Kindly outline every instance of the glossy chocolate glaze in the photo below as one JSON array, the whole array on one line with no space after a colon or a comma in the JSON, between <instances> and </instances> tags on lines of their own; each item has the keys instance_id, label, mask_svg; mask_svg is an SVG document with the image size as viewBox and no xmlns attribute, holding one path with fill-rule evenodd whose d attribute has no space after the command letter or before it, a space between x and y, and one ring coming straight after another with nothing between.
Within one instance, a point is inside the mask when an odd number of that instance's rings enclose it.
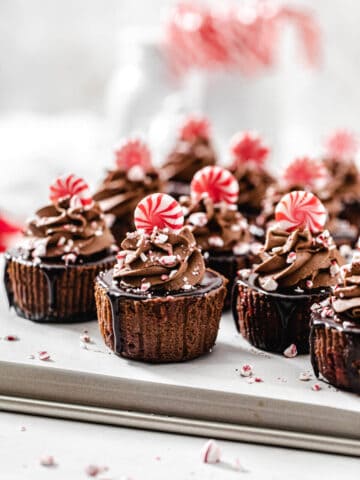
<instances>
[{"instance_id":1,"label":"glossy chocolate glaze","mask_svg":"<svg viewBox=\"0 0 360 480\"><path fill-rule=\"evenodd\" d=\"M9 308L13 307L19 316L36 321L50 322L55 321L63 321L54 316L54 311L56 304L56 283L58 278L65 270L83 265L94 265L108 261L115 261L115 256L108 251L91 256L87 260L82 257L78 257L78 262L73 264L67 265L58 258L53 262L42 262L37 265L43 273L46 279L48 288L49 314L45 317L42 316L38 318L33 316L30 318L15 304L8 271L8 265L10 260L14 259L19 262L30 265L34 265L34 261L26 257L23 251L20 248L11 250L5 253L4 282ZM84 321L89 320L88 316L83 317L77 313L73 318L65 319L69 322L74 321Z\"/></svg>"},{"instance_id":2,"label":"glossy chocolate glaze","mask_svg":"<svg viewBox=\"0 0 360 480\"><path fill-rule=\"evenodd\" d=\"M310 346L310 353L311 361L315 375L319 378L319 369L314 349L315 337L315 330L322 328L336 329L345 336L347 347L346 351L340 353L346 360L346 372L348 376L350 388L354 391L360 393L360 375L358 369L353 365L360 364L360 320L356 322L345 314L338 314L332 318L327 317L323 318L319 312L313 312L311 319Z\"/></svg>"},{"instance_id":3,"label":"glossy chocolate glaze","mask_svg":"<svg viewBox=\"0 0 360 480\"><path fill-rule=\"evenodd\" d=\"M130 289L125 289L119 286L118 282L113 282L113 271L112 269L97 276L97 281L106 291L107 296L110 302L112 313L112 319L114 338L114 352L120 356L122 348L120 321L120 299L147 300L168 297L171 302L171 297L192 296L199 296L221 287L223 280L221 276L210 270L206 270L204 277L201 283L194 290L164 291L158 290L151 293L147 292L140 292L139 289L134 290Z\"/></svg>"},{"instance_id":4,"label":"glossy chocolate glaze","mask_svg":"<svg viewBox=\"0 0 360 480\"><path fill-rule=\"evenodd\" d=\"M232 311L237 331L240 332L237 307L238 291L238 285L241 284L271 298L278 312L282 326L282 338L279 339L279 348L286 347L287 329L288 331L289 322L293 314L298 307L300 302L312 296L318 301L319 295L323 295L325 299L329 294L329 290L325 288L312 290L311 293L300 292L296 292L295 289L283 289L275 291L267 291L255 284L257 275L252 273L247 281L239 278L235 281L232 294Z\"/></svg>"}]
</instances>

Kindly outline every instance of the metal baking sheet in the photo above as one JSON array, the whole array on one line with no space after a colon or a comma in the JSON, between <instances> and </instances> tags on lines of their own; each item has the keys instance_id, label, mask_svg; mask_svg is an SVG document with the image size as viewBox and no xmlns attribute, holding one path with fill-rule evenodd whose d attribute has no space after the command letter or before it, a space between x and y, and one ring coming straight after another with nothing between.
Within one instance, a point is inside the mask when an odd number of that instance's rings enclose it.
<instances>
[{"instance_id":1,"label":"metal baking sheet","mask_svg":"<svg viewBox=\"0 0 360 480\"><path fill-rule=\"evenodd\" d=\"M95 322L72 324L38 324L19 318L6 307L5 294L1 294L0 306L0 409L68 417L83 420L128 425L184 433L207 435L294 447L360 455L360 397L350 393L342 392L314 379L305 382L299 380L300 372L311 371L309 356L299 356L291 359L258 351L245 342L236 331L230 313L223 316L216 348L210 354L187 363L152 365L124 360L114 355L104 346ZM243 363L251 363L254 373L262 382L250 383L238 373ZM80 336L86 329L93 343L81 345ZM51 356L50 361L41 361L38 357L39 351L47 351ZM18 336L19 340L10 342L3 339L9 334ZM321 391L311 390L314 383L321 383Z\"/></svg>"}]
</instances>

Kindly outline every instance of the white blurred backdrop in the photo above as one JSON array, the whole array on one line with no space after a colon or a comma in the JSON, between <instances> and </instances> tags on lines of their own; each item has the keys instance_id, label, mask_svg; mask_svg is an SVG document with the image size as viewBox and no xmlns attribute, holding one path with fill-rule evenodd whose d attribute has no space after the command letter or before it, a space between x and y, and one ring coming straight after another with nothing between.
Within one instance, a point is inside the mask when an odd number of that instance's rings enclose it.
<instances>
[{"instance_id":1,"label":"white blurred backdrop","mask_svg":"<svg viewBox=\"0 0 360 480\"><path fill-rule=\"evenodd\" d=\"M272 165L275 170L298 154L320 154L322 138L334 127L347 127L359 132L360 95L358 91L360 36L358 25L360 4L354 0L331 1L289 0L287 4L309 7L315 13L322 29L323 57L321 68L317 70L306 68L301 60L293 31L287 28L283 33L283 41L276 68L254 79L239 75L217 74L205 79L191 77L181 86L169 82L163 58L159 52L158 41L161 36L163 12L176 2L169 0L43 0L0 0L0 159L2 170L0 177L0 208L21 219L46 202L48 184L55 176L72 171L85 177L94 187L112 161L112 147L118 137L139 130L147 136L153 148L155 160L159 163L172 142L179 115L184 111L203 110L211 119L217 146L222 158L226 159L226 145L230 135L240 129L257 129L273 148Z\"/></svg>"}]
</instances>

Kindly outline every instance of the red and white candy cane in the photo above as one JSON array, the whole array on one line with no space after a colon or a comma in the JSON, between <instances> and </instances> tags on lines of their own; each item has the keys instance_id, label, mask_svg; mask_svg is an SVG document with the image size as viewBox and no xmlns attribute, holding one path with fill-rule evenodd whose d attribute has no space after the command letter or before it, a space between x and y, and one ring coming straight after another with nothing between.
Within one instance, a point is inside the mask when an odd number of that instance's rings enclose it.
<instances>
[{"instance_id":1,"label":"red and white candy cane","mask_svg":"<svg viewBox=\"0 0 360 480\"><path fill-rule=\"evenodd\" d=\"M72 198L76 197L80 200L82 205L87 205L92 203L92 199L90 194L88 185L82 178L78 177L71 173L69 176L57 178L54 183L50 187L50 199L54 204L64 198L68 197Z\"/></svg>"},{"instance_id":2,"label":"red and white candy cane","mask_svg":"<svg viewBox=\"0 0 360 480\"><path fill-rule=\"evenodd\" d=\"M322 203L315 195L310 192L302 191L294 191L285 195L280 201L276 207L275 212L275 219L279 227L289 232L296 230L298 228L308 228L311 232L316 233L321 232L325 226L327 218L327 211Z\"/></svg>"},{"instance_id":3,"label":"red and white candy cane","mask_svg":"<svg viewBox=\"0 0 360 480\"><path fill-rule=\"evenodd\" d=\"M129 171L132 167L137 166L142 167L144 171L149 171L152 167L151 154L149 149L143 141L139 139L131 139L122 141L115 149L115 158L117 167L122 170Z\"/></svg>"},{"instance_id":4,"label":"red and white candy cane","mask_svg":"<svg viewBox=\"0 0 360 480\"><path fill-rule=\"evenodd\" d=\"M215 203L224 202L230 204L236 203L239 192L239 186L235 177L226 169L218 166L207 166L197 172L194 176L191 183L191 195L194 201L198 201L205 196L209 197Z\"/></svg>"},{"instance_id":5,"label":"red and white candy cane","mask_svg":"<svg viewBox=\"0 0 360 480\"><path fill-rule=\"evenodd\" d=\"M181 127L180 132L180 139L186 141L190 141L195 139L202 138L207 140L210 135L210 125L208 120L204 117L190 116L184 123Z\"/></svg>"},{"instance_id":6,"label":"red and white candy cane","mask_svg":"<svg viewBox=\"0 0 360 480\"><path fill-rule=\"evenodd\" d=\"M231 140L230 149L234 159L235 166L239 163L244 164L242 163L252 162L260 166L263 164L269 152L269 148L263 144L261 139L259 135L255 132L240 132L235 134Z\"/></svg>"},{"instance_id":7,"label":"red and white candy cane","mask_svg":"<svg viewBox=\"0 0 360 480\"><path fill-rule=\"evenodd\" d=\"M134 213L134 222L137 230L141 230L147 233L151 233L155 228L162 229L166 228L175 233L181 230L184 224L183 212L178 202L174 198L169 195L160 193L156 193L147 196L138 203Z\"/></svg>"}]
</instances>

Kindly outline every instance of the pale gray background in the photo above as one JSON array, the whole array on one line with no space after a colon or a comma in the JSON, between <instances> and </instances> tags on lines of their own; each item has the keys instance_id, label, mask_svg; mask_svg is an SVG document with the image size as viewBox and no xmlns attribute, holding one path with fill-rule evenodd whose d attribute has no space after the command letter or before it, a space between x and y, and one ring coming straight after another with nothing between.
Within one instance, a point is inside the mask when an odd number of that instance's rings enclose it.
<instances>
[{"instance_id":1,"label":"pale gray background","mask_svg":"<svg viewBox=\"0 0 360 480\"><path fill-rule=\"evenodd\" d=\"M321 70L315 71L304 68L293 32L286 28L277 69L254 79L232 76L215 75L209 81L190 83L185 92L174 92L166 82L161 62L153 42L144 40L143 57L132 68L128 57L134 58L130 37L123 32L130 26L137 26L136 37L152 28L159 34L162 11L175 2L168 0L28 0L0 0L0 155L2 170L0 178L0 207L21 218L46 201L48 184L55 175L73 171L86 177L94 187L111 159L112 145L119 135L137 129L146 132L150 126L150 139L156 147L169 137L181 110L203 109L213 120L218 147L221 153L233 131L245 128L258 129L273 147L272 167L276 168L299 154L320 152L323 138L327 132L338 126L357 129L360 106L358 82L360 38L358 23L360 7L356 0L305 0L287 3L310 7L317 15L323 32L324 56ZM163 153L156 149L154 156L160 161Z\"/></svg>"}]
</instances>

